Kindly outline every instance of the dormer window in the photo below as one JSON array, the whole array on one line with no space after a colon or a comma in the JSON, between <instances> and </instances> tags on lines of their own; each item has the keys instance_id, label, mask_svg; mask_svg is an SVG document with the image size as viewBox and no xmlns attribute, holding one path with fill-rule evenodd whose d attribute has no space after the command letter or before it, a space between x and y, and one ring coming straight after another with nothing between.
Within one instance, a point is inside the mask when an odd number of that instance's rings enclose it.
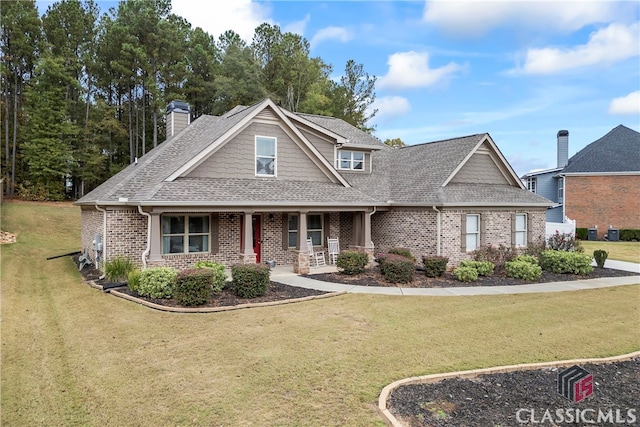
<instances>
[{"instance_id":1,"label":"dormer window","mask_svg":"<svg viewBox=\"0 0 640 427\"><path fill-rule=\"evenodd\" d=\"M338 169L343 170L364 170L364 152L356 151L345 150L341 150L337 152L337 159Z\"/></svg>"},{"instance_id":2,"label":"dormer window","mask_svg":"<svg viewBox=\"0 0 640 427\"><path fill-rule=\"evenodd\" d=\"M255 148L256 170L255 172L257 176L267 176L271 177L276 176L276 151L277 141L275 137L255 136Z\"/></svg>"}]
</instances>

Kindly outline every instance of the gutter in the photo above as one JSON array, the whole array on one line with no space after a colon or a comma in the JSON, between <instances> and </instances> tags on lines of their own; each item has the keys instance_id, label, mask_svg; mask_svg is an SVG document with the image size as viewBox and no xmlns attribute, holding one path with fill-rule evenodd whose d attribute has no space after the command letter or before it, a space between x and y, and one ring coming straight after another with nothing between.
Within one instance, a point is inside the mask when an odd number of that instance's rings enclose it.
<instances>
[{"instance_id":1,"label":"gutter","mask_svg":"<svg viewBox=\"0 0 640 427\"><path fill-rule=\"evenodd\" d=\"M141 215L147 216L148 220L147 226L148 230L147 235L147 244L145 249L142 253L141 257L142 259L143 269L146 269L147 267L146 257L148 256L150 251L151 229L151 216L150 214L143 211L141 205L138 205L138 210Z\"/></svg>"},{"instance_id":2,"label":"gutter","mask_svg":"<svg viewBox=\"0 0 640 427\"><path fill-rule=\"evenodd\" d=\"M107 215L106 209L100 208L97 202L96 201L95 207L97 211L103 212L103 230L102 247L102 251L103 259L106 263L106 258L107 238L106 240L107 234L107 219L106 215ZM98 278L101 280L105 277L105 273ZM97 252L96 255L96 264L98 264L97 259Z\"/></svg>"},{"instance_id":3,"label":"gutter","mask_svg":"<svg viewBox=\"0 0 640 427\"><path fill-rule=\"evenodd\" d=\"M432 208L437 214L437 240L436 255L439 256L441 255L441 212L436 206L432 206Z\"/></svg>"}]
</instances>

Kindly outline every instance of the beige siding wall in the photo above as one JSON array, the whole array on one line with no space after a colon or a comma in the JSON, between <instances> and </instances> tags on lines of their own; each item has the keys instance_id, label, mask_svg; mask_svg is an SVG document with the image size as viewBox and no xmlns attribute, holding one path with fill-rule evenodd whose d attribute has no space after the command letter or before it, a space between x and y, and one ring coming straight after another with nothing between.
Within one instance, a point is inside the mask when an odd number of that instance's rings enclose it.
<instances>
[{"instance_id":1,"label":"beige siding wall","mask_svg":"<svg viewBox=\"0 0 640 427\"><path fill-rule=\"evenodd\" d=\"M188 126L189 122L189 114L187 113L171 112L169 116L169 120L168 127L169 125L168 136L170 137L175 135L183 130Z\"/></svg>"},{"instance_id":2,"label":"beige siding wall","mask_svg":"<svg viewBox=\"0 0 640 427\"><path fill-rule=\"evenodd\" d=\"M311 143L324 157L332 166L334 163L334 149L335 145L332 143L311 133L301 130L303 134Z\"/></svg>"},{"instance_id":3,"label":"beige siding wall","mask_svg":"<svg viewBox=\"0 0 640 427\"><path fill-rule=\"evenodd\" d=\"M508 182L500 171L498 167L492 159L490 155L481 153L474 153L471 157L458 172L451 181L454 183L475 183L498 184L507 184Z\"/></svg>"},{"instance_id":4,"label":"beige siding wall","mask_svg":"<svg viewBox=\"0 0 640 427\"><path fill-rule=\"evenodd\" d=\"M277 179L303 181L326 182L331 181L319 168L277 124L253 123L217 151L208 159L190 173L189 177L255 179L255 135L277 137Z\"/></svg>"}]
</instances>

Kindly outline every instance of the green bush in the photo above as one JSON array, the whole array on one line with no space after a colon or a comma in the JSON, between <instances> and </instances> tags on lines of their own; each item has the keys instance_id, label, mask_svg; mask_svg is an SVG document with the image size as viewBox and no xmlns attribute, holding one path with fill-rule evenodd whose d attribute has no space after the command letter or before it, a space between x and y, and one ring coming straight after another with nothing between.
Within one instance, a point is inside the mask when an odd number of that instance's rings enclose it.
<instances>
[{"instance_id":1,"label":"green bush","mask_svg":"<svg viewBox=\"0 0 640 427\"><path fill-rule=\"evenodd\" d=\"M172 297L175 284L175 281L178 271L170 267L152 267L142 271L140 274L139 282L137 291L139 295L155 298L168 298Z\"/></svg>"},{"instance_id":2,"label":"green bush","mask_svg":"<svg viewBox=\"0 0 640 427\"><path fill-rule=\"evenodd\" d=\"M224 265L211 261L198 261L195 265L195 269L210 269L213 273L212 283L211 287L213 292L220 292L225 287L227 278Z\"/></svg>"},{"instance_id":3,"label":"green bush","mask_svg":"<svg viewBox=\"0 0 640 427\"><path fill-rule=\"evenodd\" d=\"M527 246L522 253L522 254L527 255L533 256L533 257L537 258L542 251L546 250L546 244L543 240L543 242L539 243L538 244L534 243L527 245Z\"/></svg>"},{"instance_id":4,"label":"green bush","mask_svg":"<svg viewBox=\"0 0 640 427\"><path fill-rule=\"evenodd\" d=\"M604 268L604 266L605 262L608 257L608 252L604 250L595 250L593 254L596 263L598 268Z\"/></svg>"},{"instance_id":5,"label":"green bush","mask_svg":"<svg viewBox=\"0 0 640 427\"><path fill-rule=\"evenodd\" d=\"M188 269L180 271L176 276L173 296L180 305L189 306L201 305L205 303L210 299L212 292L212 286L214 275L214 270L207 268L197 268L193 269Z\"/></svg>"},{"instance_id":6,"label":"green bush","mask_svg":"<svg viewBox=\"0 0 640 427\"><path fill-rule=\"evenodd\" d=\"M438 256L423 256L422 260L423 260L424 269L426 277L439 277L443 275L446 270L449 259L448 257Z\"/></svg>"},{"instance_id":7,"label":"green bush","mask_svg":"<svg viewBox=\"0 0 640 427\"><path fill-rule=\"evenodd\" d=\"M580 240L587 240L588 238L588 229L586 228L576 228L576 238Z\"/></svg>"},{"instance_id":8,"label":"green bush","mask_svg":"<svg viewBox=\"0 0 640 427\"><path fill-rule=\"evenodd\" d=\"M570 233L561 233L557 230L555 233L547 238L547 249L561 251L577 251L577 243L574 234Z\"/></svg>"},{"instance_id":9,"label":"green bush","mask_svg":"<svg viewBox=\"0 0 640 427\"><path fill-rule=\"evenodd\" d=\"M517 254L513 248L501 244L497 247L492 245L482 246L472 252L473 259L477 261L489 261L494 264L496 270L503 270L506 262L512 260Z\"/></svg>"},{"instance_id":10,"label":"green bush","mask_svg":"<svg viewBox=\"0 0 640 427\"><path fill-rule=\"evenodd\" d=\"M242 298L254 298L262 296L266 293L270 282L270 270L266 264L241 264L232 267L232 288L235 294Z\"/></svg>"},{"instance_id":11,"label":"green bush","mask_svg":"<svg viewBox=\"0 0 640 427\"><path fill-rule=\"evenodd\" d=\"M543 270L555 273L568 273L584 275L593 271L593 267L591 265L591 257L579 252L570 252L554 250L546 250L540 254L539 263Z\"/></svg>"},{"instance_id":12,"label":"green bush","mask_svg":"<svg viewBox=\"0 0 640 427\"><path fill-rule=\"evenodd\" d=\"M380 254L378 260L381 274L382 274L386 281L393 283L409 283L413 281L415 276L415 264L411 259L401 255L389 253L387 254Z\"/></svg>"},{"instance_id":13,"label":"green bush","mask_svg":"<svg viewBox=\"0 0 640 427\"><path fill-rule=\"evenodd\" d=\"M128 276L129 272L135 269L135 266L130 258L126 258L121 256L118 256L106 262L104 266L104 271L106 279L110 282L122 282L126 281Z\"/></svg>"},{"instance_id":14,"label":"green bush","mask_svg":"<svg viewBox=\"0 0 640 427\"><path fill-rule=\"evenodd\" d=\"M516 257L511 261L522 261L535 265L539 265L539 262L537 257L529 255L524 254Z\"/></svg>"},{"instance_id":15,"label":"green bush","mask_svg":"<svg viewBox=\"0 0 640 427\"><path fill-rule=\"evenodd\" d=\"M542 268L536 263L529 262L521 259L514 259L514 260L507 262L505 266L507 277L517 278L529 281L533 281L537 280L540 276L542 272Z\"/></svg>"},{"instance_id":16,"label":"green bush","mask_svg":"<svg viewBox=\"0 0 640 427\"><path fill-rule=\"evenodd\" d=\"M469 267L473 268L477 271L479 276L484 276L489 277L493 275L494 270L495 266L492 262L488 261L482 261L464 260L460 262L460 267Z\"/></svg>"},{"instance_id":17,"label":"green bush","mask_svg":"<svg viewBox=\"0 0 640 427\"><path fill-rule=\"evenodd\" d=\"M640 229L620 229L619 234L619 239L622 241L640 241Z\"/></svg>"},{"instance_id":18,"label":"green bush","mask_svg":"<svg viewBox=\"0 0 640 427\"><path fill-rule=\"evenodd\" d=\"M357 251L342 251L338 256L336 261L336 265L340 273L351 275L359 274L364 272L365 268L369 261L368 255L366 253Z\"/></svg>"},{"instance_id":19,"label":"green bush","mask_svg":"<svg viewBox=\"0 0 640 427\"><path fill-rule=\"evenodd\" d=\"M411 254L410 250L406 248L397 247L390 249L390 250L386 253L399 255L409 259L413 262L415 263L416 262L416 258Z\"/></svg>"},{"instance_id":20,"label":"green bush","mask_svg":"<svg viewBox=\"0 0 640 427\"><path fill-rule=\"evenodd\" d=\"M478 273L476 269L472 267L465 267L461 266L454 269L453 274L459 281L466 282L472 282L478 280Z\"/></svg>"},{"instance_id":21,"label":"green bush","mask_svg":"<svg viewBox=\"0 0 640 427\"><path fill-rule=\"evenodd\" d=\"M127 278L127 282L128 288L132 291L138 291L139 287L141 272L140 270L134 269L136 270L131 270L128 274Z\"/></svg>"}]
</instances>

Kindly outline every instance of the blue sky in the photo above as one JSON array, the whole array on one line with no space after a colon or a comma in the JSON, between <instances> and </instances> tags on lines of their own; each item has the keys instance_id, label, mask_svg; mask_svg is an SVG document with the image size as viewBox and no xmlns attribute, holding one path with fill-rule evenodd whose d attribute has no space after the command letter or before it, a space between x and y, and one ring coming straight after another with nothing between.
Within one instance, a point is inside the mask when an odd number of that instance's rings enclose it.
<instances>
[{"instance_id":1,"label":"blue sky","mask_svg":"<svg viewBox=\"0 0 640 427\"><path fill-rule=\"evenodd\" d=\"M640 131L640 3L633 1L432 1L263 1L237 0L226 2L191 0L173 0L173 11L216 37L230 28L250 42L254 28L265 21L304 36L311 44L311 53L333 66L334 77L338 79L348 58L361 63L369 74L377 77L375 107L379 111L372 121L376 126L375 135L381 139L400 138L408 144L413 144L488 132L519 175L535 169L556 167L556 134L559 129L569 129L569 156L621 124ZM103 6L115 3L97 1Z\"/></svg>"}]
</instances>

